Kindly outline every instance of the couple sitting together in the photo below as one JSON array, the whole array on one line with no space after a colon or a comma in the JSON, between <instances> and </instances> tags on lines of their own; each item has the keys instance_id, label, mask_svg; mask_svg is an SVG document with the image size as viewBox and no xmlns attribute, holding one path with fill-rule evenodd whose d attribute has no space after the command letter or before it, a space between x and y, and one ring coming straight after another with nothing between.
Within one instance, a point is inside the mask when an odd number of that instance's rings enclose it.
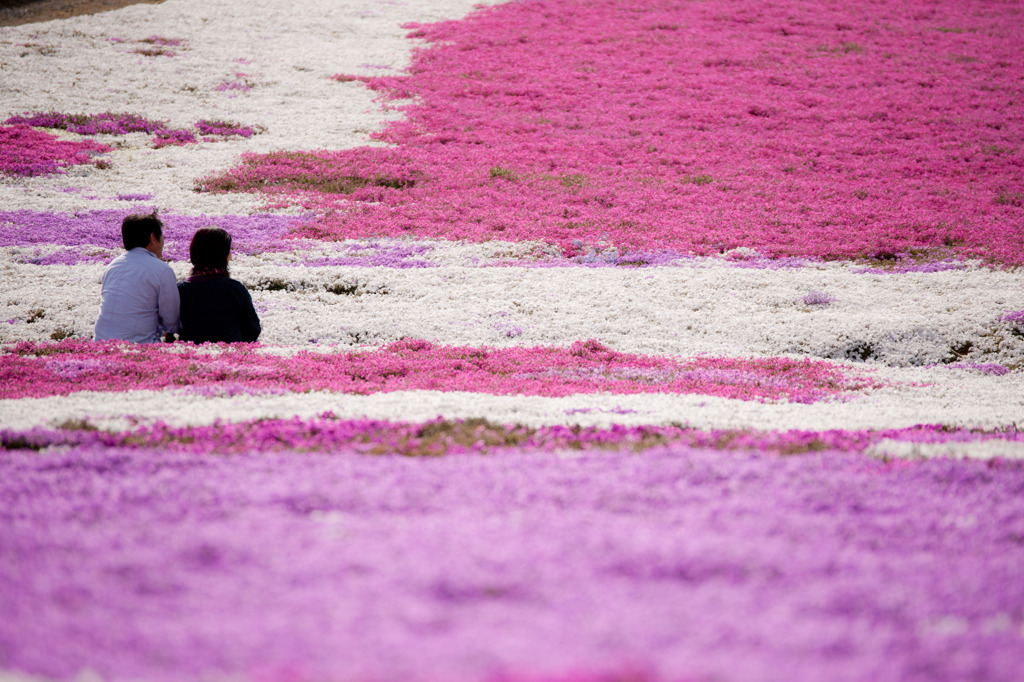
<instances>
[{"instance_id":1,"label":"couple sitting together","mask_svg":"<svg viewBox=\"0 0 1024 682\"><path fill-rule=\"evenodd\" d=\"M164 245L163 224L155 213L148 215L130 215L122 221L122 237L126 252L112 261L103 274L101 308L95 327L95 340L118 339L144 343L172 340L175 331L179 340L197 343L210 342L253 342L260 336L261 328L250 294L242 284L228 277L231 236L221 228L200 228L192 239L189 251L192 271L187 280L178 284L170 266L161 259Z\"/></svg>"}]
</instances>

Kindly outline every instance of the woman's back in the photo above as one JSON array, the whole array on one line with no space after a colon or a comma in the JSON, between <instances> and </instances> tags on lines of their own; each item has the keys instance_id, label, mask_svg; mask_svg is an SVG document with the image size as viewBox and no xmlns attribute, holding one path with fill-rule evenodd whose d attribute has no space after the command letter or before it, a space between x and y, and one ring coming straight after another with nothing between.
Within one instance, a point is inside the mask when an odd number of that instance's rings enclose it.
<instances>
[{"instance_id":1,"label":"woman's back","mask_svg":"<svg viewBox=\"0 0 1024 682\"><path fill-rule=\"evenodd\" d=\"M197 343L208 342L250 342L258 340L261 330L260 321L255 311L250 294L241 283L224 275L199 275L178 284L181 306L181 322L180 339Z\"/></svg>"}]
</instances>

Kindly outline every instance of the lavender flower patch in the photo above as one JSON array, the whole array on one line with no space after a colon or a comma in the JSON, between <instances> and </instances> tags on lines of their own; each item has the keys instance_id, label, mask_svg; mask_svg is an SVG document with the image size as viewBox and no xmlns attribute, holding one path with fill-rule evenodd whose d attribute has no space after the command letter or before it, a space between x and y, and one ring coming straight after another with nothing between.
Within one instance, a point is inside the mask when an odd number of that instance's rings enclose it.
<instances>
[{"instance_id":1,"label":"lavender flower patch","mask_svg":"<svg viewBox=\"0 0 1024 682\"><path fill-rule=\"evenodd\" d=\"M103 210L72 214L17 210L13 211L0 211L0 246L25 246L54 244L77 247L101 247L109 249L123 249L119 227L125 211ZM188 260L188 245L195 231L201 227L214 225L226 229L233 237L233 248L237 253L246 254L292 249L295 243L287 238L291 228L304 220L300 217L263 214L250 216L193 216L162 214L165 225L165 258L173 260ZM60 257L63 264L96 261L96 256L83 249L79 256L70 250ZM140 207L139 211L153 210Z\"/></svg>"},{"instance_id":2,"label":"lavender flower patch","mask_svg":"<svg viewBox=\"0 0 1024 682\"><path fill-rule=\"evenodd\" d=\"M522 255L516 258L496 258L474 264L495 267L530 267L541 268L574 267L599 268L606 267L632 267L636 268L655 267L685 266L709 262L709 259L703 258L673 250L642 250L621 252L617 250L601 251L593 249L583 254L566 256L546 254L539 255L532 262L524 259ZM803 268L817 259L797 257L763 258L758 257L741 259L717 258L712 262L721 263L735 268L765 270L787 270ZM867 272L861 269L856 272Z\"/></svg>"},{"instance_id":3,"label":"lavender flower patch","mask_svg":"<svg viewBox=\"0 0 1024 682\"><path fill-rule=\"evenodd\" d=\"M734 261L731 267L750 269L785 270L805 267L809 262L815 262L815 259L796 257L789 257L771 258L761 257Z\"/></svg>"},{"instance_id":4,"label":"lavender flower patch","mask_svg":"<svg viewBox=\"0 0 1024 682\"><path fill-rule=\"evenodd\" d=\"M85 263L107 263L118 255L123 252L120 248L116 249L91 246L92 247L78 247L44 246L11 254L11 262L42 266L57 265L69 266Z\"/></svg>"},{"instance_id":5,"label":"lavender flower patch","mask_svg":"<svg viewBox=\"0 0 1024 682\"><path fill-rule=\"evenodd\" d=\"M802 298L802 303L806 306L827 306L836 300L826 293L819 291L811 291Z\"/></svg>"},{"instance_id":6,"label":"lavender flower patch","mask_svg":"<svg viewBox=\"0 0 1024 682\"><path fill-rule=\"evenodd\" d=\"M20 262L69 265L110 260L110 253L90 247L121 250L120 225L126 211L109 210L87 211L72 214L16 210L0 212L0 246L37 246L46 248L18 258ZM160 214L165 224L166 242L164 257L170 260L188 260L187 247L196 229L213 225L222 227L232 234L234 251L243 255L271 252L291 252L299 246L311 246L307 241L290 238L293 228L305 221L303 217L262 214L247 216L192 216ZM328 253L312 253L292 265L313 267L334 266L408 268L431 268L439 265L423 258L435 250L435 245L388 240L365 243L331 244ZM124 193L115 198L125 201L147 201L152 195ZM152 206L136 206L131 212L145 212L153 210ZM54 249L54 245L71 248Z\"/></svg>"},{"instance_id":7,"label":"lavender flower patch","mask_svg":"<svg viewBox=\"0 0 1024 682\"><path fill-rule=\"evenodd\" d=\"M891 680L1015 680L1024 654L1024 582L1018 579L1024 560L1024 466L944 460L890 464L832 451L787 458L675 447L634 455L613 454L456 456L432 459L287 453L214 457L151 451L82 448L48 454L6 452L0 460L0 545L13 560L0 563L0 656L9 670L65 680L92 669L108 682L239 677L272 681L321 679L436 680L549 679L574 673L581 679L639 671L648 680L836 681Z\"/></svg>"},{"instance_id":8,"label":"lavender flower patch","mask_svg":"<svg viewBox=\"0 0 1024 682\"><path fill-rule=\"evenodd\" d=\"M853 271L864 274L896 274L919 273L931 273L966 269L969 265L962 260L945 260L920 263L914 262L900 262L895 266L883 268L877 267L871 267L859 268Z\"/></svg>"},{"instance_id":9,"label":"lavender flower patch","mask_svg":"<svg viewBox=\"0 0 1024 682\"><path fill-rule=\"evenodd\" d=\"M953 369L966 370L994 376L1002 376L1009 373L1011 370L1002 364L994 363L958 363L949 365L948 366L949 369Z\"/></svg>"},{"instance_id":10,"label":"lavender flower patch","mask_svg":"<svg viewBox=\"0 0 1024 682\"><path fill-rule=\"evenodd\" d=\"M342 254L333 256L311 257L304 260L300 265L313 267L324 266L385 267L396 268L419 268L438 267L436 263L421 258L435 250L435 245L386 240L382 242L376 240L366 243L345 244L340 250Z\"/></svg>"}]
</instances>

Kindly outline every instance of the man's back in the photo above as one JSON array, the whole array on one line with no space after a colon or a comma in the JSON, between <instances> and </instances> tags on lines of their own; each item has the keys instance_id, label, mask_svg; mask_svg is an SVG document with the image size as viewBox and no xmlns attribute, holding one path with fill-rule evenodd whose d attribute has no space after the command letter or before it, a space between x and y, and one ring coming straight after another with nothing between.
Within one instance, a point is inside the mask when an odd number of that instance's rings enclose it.
<instances>
[{"instance_id":1,"label":"man's back","mask_svg":"<svg viewBox=\"0 0 1024 682\"><path fill-rule=\"evenodd\" d=\"M179 300L174 273L169 266L145 248L136 247L116 258L108 266L103 276L101 310L95 326L95 340L120 339L142 343L159 341L164 332L172 332L177 329L179 318Z\"/></svg>"}]
</instances>

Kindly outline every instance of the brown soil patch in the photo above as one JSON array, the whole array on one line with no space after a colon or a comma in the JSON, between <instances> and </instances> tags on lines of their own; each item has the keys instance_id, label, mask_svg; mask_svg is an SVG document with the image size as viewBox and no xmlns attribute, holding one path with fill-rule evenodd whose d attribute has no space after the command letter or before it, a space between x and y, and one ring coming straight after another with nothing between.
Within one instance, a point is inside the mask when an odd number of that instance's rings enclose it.
<instances>
[{"instance_id":1,"label":"brown soil patch","mask_svg":"<svg viewBox=\"0 0 1024 682\"><path fill-rule=\"evenodd\" d=\"M118 9L131 4L158 4L164 0L0 0L0 26L11 26L67 18L80 15L98 13Z\"/></svg>"}]
</instances>

